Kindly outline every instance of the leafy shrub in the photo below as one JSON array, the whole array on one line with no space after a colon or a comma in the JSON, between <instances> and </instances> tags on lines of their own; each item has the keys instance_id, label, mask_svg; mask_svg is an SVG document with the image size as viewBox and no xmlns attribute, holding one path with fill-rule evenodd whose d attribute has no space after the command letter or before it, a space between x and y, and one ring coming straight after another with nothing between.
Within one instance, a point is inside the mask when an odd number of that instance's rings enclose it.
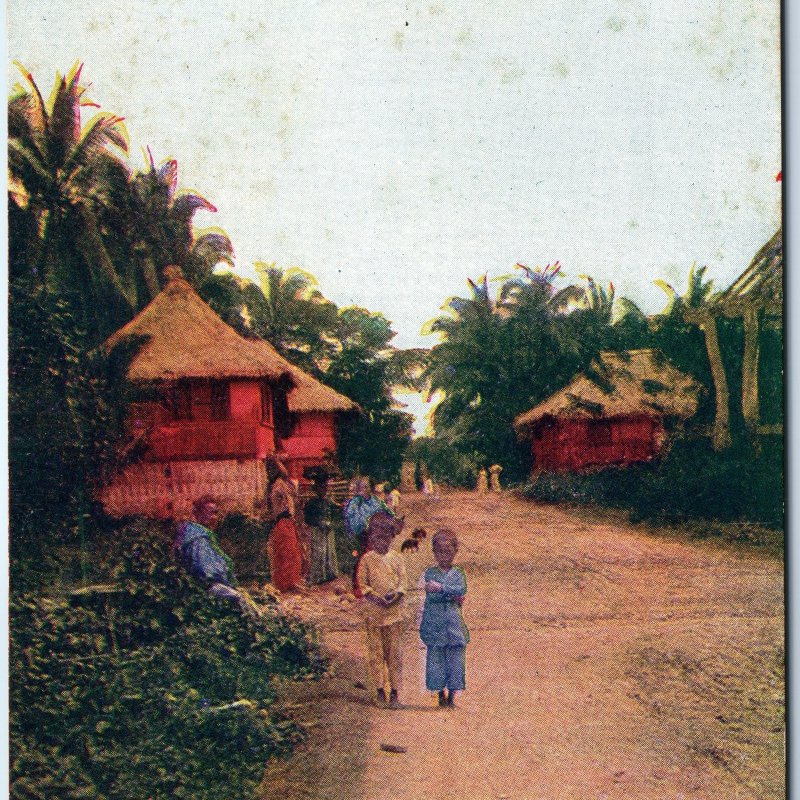
<instances>
[{"instance_id":1,"label":"leafy shrub","mask_svg":"<svg viewBox=\"0 0 800 800\"><path fill-rule=\"evenodd\" d=\"M783 450L781 441L764 440L758 454L742 444L722 453L714 452L706 440L677 441L670 453L661 460L624 467L610 467L585 473L541 473L525 486L522 494L528 498L554 502L594 503L629 510L632 518L678 522L693 520L746 521L774 528L783 527Z\"/></svg>"},{"instance_id":2,"label":"leafy shrub","mask_svg":"<svg viewBox=\"0 0 800 800\"><path fill-rule=\"evenodd\" d=\"M17 595L11 598L10 707L11 798L106 798L110 800L179 797L218 800L244 797L256 784L269 757L286 753L303 735L295 723L272 708L280 679L314 677L326 668L312 628L283 614L274 602L257 621L241 614L237 606L210 597L174 565L162 537L146 534L146 526L137 522L123 531L123 554L112 575L113 584L51 598L31 594Z\"/></svg>"},{"instance_id":3,"label":"leafy shrub","mask_svg":"<svg viewBox=\"0 0 800 800\"><path fill-rule=\"evenodd\" d=\"M242 579L257 577L269 578L269 565L267 557L268 524L239 513L235 513L227 516L217 531L220 544L233 561L237 578Z\"/></svg>"}]
</instances>

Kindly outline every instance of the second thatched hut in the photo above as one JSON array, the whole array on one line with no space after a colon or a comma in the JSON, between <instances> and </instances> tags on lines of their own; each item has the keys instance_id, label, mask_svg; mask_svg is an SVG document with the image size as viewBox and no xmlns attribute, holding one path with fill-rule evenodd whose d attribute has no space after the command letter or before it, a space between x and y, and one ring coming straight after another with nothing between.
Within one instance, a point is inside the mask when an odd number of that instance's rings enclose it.
<instances>
[{"instance_id":1,"label":"second thatched hut","mask_svg":"<svg viewBox=\"0 0 800 800\"><path fill-rule=\"evenodd\" d=\"M602 352L586 372L575 377L570 384L516 419L514 425L520 438L530 439L535 471L572 470L615 464L619 465L649 460L661 451L669 428L695 414L702 387L692 378L673 367L659 350L642 349L620 352Z\"/></svg>"}]
</instances>

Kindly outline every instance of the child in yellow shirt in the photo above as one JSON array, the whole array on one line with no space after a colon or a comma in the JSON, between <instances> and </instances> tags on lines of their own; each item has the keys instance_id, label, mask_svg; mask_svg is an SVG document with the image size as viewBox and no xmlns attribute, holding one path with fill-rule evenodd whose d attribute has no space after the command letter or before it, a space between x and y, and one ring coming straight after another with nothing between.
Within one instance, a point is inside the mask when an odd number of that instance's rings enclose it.
<instances>
[{"instance_id":1,"label":"child in yellow shirt","mask_svg":"<svg viewBox=\"0 0 800 800\"><path fill-rule=\"evenodd\" d=\"M402 648L404 595L406 590L406 576L404 560L398 552L390 550L392 538L398 521L388 513L378 512L370 518L367 530L369 549L360 560L356 574L356 586L362 597L367 647L369 673L379 704L387 703L386 680L388 674L389 702L393 708L399 705L398 695L402 678Z\"/></svg>"}]
</instances>

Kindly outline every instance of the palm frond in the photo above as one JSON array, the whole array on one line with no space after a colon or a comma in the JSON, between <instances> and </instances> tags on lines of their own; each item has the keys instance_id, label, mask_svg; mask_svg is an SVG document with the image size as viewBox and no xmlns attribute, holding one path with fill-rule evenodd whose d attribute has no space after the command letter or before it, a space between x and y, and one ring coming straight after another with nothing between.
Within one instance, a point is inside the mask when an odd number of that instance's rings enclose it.
<instances>
[{"instance_id":1,"label":"palm frond","mask_svg":"<svg viewBox=\"0 0 800 800\"><path fill-rule=\"evenodd\" d=\"M122 123L124 118L105 112L101 112L93 117L85 128L80 140L73 149L64 166L63 173L69 181L79 171L85 168L111 146L115 147L127 154L128 142L127 133Z\"/></svg>"},{"instance_id":2,"label":"palm frond","mask_svg":"<svg viewBox=\"0 0 800 800\"><path fill-rule=\"evenodd\" d=\"M59 167L64 164L66 158L81 137L80 96L82 92L77 82L82 67L76 64L66 78L61 78L55 89L51 107L50 122L50 134L51 154L54 167Z\"/></svg>"},{"instance_id":3,"label":"palm frond","mask_svg":"<svg viewBox=\"0 0 800 800\"><path fill-rule=\"evenodd\" d=\"M190 222L196 211L203 210L214 213L218 210L214 205L201 196L193 193L181 193L173 199L172 208L177 217L183 221Z\"/></svg>"},{"instance_id":4,"label":"palm frond","mask_svg":"<svg viewBox=\"0 0 800 800\"><path fill-rule=\"evenodd\" d=\"M205 233L197 237L192 247L192 255L208 263L215 258L214 264L222 262L235 266L234 261L234 248L227 234L219 228Z\"/></svg>"}]
</instances>

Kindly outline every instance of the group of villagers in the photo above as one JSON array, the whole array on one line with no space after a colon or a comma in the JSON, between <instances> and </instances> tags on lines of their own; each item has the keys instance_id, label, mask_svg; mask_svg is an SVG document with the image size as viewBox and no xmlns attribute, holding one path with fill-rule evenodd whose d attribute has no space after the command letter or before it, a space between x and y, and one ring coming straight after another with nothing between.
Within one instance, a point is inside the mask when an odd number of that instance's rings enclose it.
<instances>
[{"instance_id":1,"label":"group of villagers","mask_svg":"<svg viewBox=\"0 0 800 800\"><path fill-rule=\"evenodd\" d=\"M332 580L340 575L336 544L337 521L341 518L355 561L353 572L353 593L361 601L365 628L368 672L377 703L398 709L402 683L402 652L405 624L404 610L407 591L405 556L391 545L403 527L403 519L396 515L398 496L388 489L383 500L373 493L368 479L357 479L350 500L341 508L328 495L329 475L321 468L313 477L313 496L304 503L303 518L308 535L308 557L296 524L297 491L281 462L274 458L267 462L269 519L271 524L267 547L272 583L279 591L303 590L304 582L317 584ZM439 706L453 706L455 693L465 689L465 649L470 637L461 612L467 589L465 572L453 564L459 545L456 533L444 527L431 537L435 565L426 569L419 583L425 594L420 624L420 637L426 646L426 689L437 693ZM214 530L220 519L220 510L214 498L206 495L194 503L193 519L179 523L174 548L177 557L191 575L203 582L211 596L237 601L246 613L253 613L254 604L245 591L237 587L232 564L219 545Z\"/></svg>"}]
</instances>

